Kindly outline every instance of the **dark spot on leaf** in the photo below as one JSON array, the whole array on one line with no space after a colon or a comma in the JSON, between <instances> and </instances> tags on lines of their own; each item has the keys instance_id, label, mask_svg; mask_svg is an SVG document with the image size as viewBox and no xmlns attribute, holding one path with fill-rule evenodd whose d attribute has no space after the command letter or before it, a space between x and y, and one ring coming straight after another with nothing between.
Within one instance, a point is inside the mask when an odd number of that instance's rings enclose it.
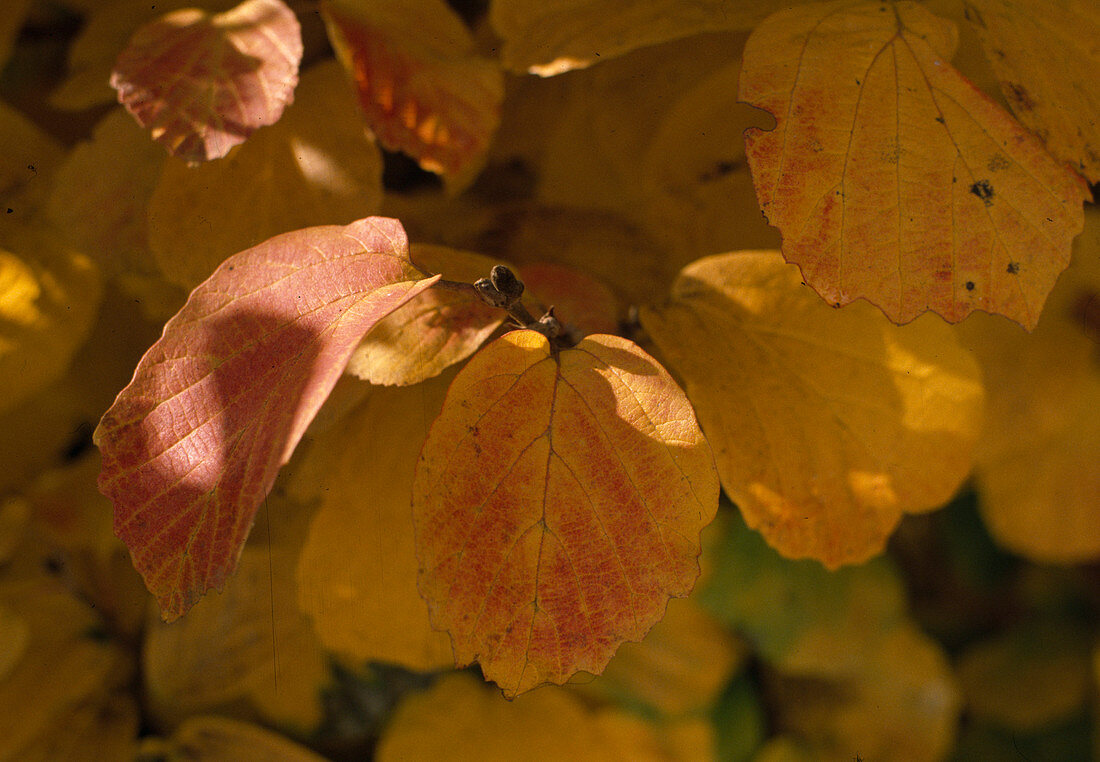
<instances>
[{"instance_id":1,"label":"dark spot on leaf","mask_svg":"<svg viewBox=\"0 0 1100 762\"><path fill-rule=\"evenodd\" d=\"M13 212L14 210L10 207L6 210L8 214L14 213Z\"/></svg>"},{"instance_id":2,"label":"dark spot on leaf","mask_svg":"<svg viewBox=\"0 0 1100 762\"><path fill-rule=\"evenodd\" d=\"M1014 108L1021 110L1033 110L1035 107L1035 103L1027 90L1021 85L1017 83L1007 83L1005 86L1005 92L1006 96Z\"/></svg>"},{"instance_id":3,"label":"dark spot on leaf","mask_svg":"<svg viewBox=\"0 0 1100 762\"><path fill-rule=\"evenodd\" d=\"M1010 274L1019 274L1020 266L1018 262L1013 262L1009 261L1006 272Z\"/></svg>"},{"instance_id":4,"label":"dark spot on leaf","mask_svg":"<svg viewBox=\"0 0 1100 762\"><path fill-rule=\"evenodd\" d=\"M966 281L965 286L966 290L970 291L974 290L975 286L975 283L971 281Z\"/></svg>"},{"instance_id":5,"label":"dark spot on leaf","mask_svg":"<svg viewBox=\"0 0 1100 762\"><path fill-rule=\"evenodd\" d=\"M969 189L971 193L979 198L984 202L986 206L991 206L994 193L992 186L987 180L979 180L971 185Z\"/></svg>"},{"instance_id":6,"label":"dark spot on leaf","mask_svg":"<svg viewBox=\"0 0 1100 762\"><path fill-rule=\"evenodd\" d=\"M78 423L73 433L61 452L61 457L64 462L71 462L75 461L92 448L93 444L92 436L94 428L90 422L86 421Z\"/></svg>"},{"instance_id":7,"label":"dark spot on leaf","mask_svg":"<svg viewBox=\"0 0 1100 762\"><path fill-rule=\"evenodd\" d=\"M741 166L742 162L738 160L723 159L716 162L709 168L703 172L698 176L698 180L704 183L713 182L731 174Z\"/></svg>"},{"instance_id":8,"label":"dark spot on leaf","mask_svg":"<svg viewBox=\"0 0 1100 762\"><path fill-rule=\"evenodd\" d=\"M945 118L942 116L939 116L935 117L935 121L936 121L941 124L946 124Z\"/></svg>"},{"instance_id":9,"label":"dark spot on leaf","mask_svg":"<svg viewBox=\"0 0 1100 762\"><path fill-rule=\"evenodd\" d=\"M1003 170L1011 167L1011 163L1003 154L997 153L987 162L987 168L992 172Z\"/></svg>"}]
</instances>

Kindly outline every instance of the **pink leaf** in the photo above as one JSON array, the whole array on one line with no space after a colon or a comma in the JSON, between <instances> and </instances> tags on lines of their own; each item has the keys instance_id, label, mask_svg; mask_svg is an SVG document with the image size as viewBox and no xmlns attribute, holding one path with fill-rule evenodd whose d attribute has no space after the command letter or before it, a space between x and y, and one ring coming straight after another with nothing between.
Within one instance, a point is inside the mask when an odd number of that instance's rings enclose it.
<instances>
[{"instance_id":1,"label":"pink leaf","mask_svg":"<svg viewBox=\"0 0 1100 762\"><path fill-rule=\"evenodd\" d=\"M115 504L115 532L130 549L134 564L159 602L166 621L179 617L211 587L221 587L233 571L260 502L342 372L354 347L378 321L438 280L423 277L410 262L405 231L395 219L369 218L348 225L315 227L280 235L227 259L210 278L195 289L183 309L166 324L162 338L143 356L133 378L101 420L94 439L104 455L99 487Z\"/></svg>"},{"instance_id":2,"label":"pink leaf","mask_svg":"<svg viewBox=\"0 0 1100 762\"><path fill-rule=\"evenodd\" d=\"M302 52L300 27L294 13L280 0L247 0L228 12L214 15L194 8L167 14L137 30L112 71L111 84L118 92L119 102L172 154L195 163L220 158L260 127L275 123L293 98Z\"/></svg>"}]
</instances>

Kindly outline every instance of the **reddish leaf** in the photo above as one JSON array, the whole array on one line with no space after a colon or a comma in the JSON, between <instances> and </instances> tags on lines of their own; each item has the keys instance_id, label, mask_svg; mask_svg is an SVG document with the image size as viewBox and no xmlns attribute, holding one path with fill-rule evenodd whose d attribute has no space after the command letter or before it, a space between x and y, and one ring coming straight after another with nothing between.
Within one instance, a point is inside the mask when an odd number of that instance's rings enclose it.
<instances>
[{"instance_id":1,"label":"reddish leaf","mask_svg":"<svg viewBox=\"0 0 1100 762\"><path fill-rule=\"evenodd\" d=\"M247 0L234 9L217 15L192 8L168 14L139 29L118 59L110 83L118 92L119 102L174 155L195 163L220 158L260 127L275 123L293 98L302 52L300 27L294 13L280 0Z\"/></svg>"},{"instance_id":2,"label":"reddish leaf","mask_svg":"<svg viewBox=\"0 0 1100 762\"><path fill-rule=\"evenodd\" d=\"M457 664L479 661L485 674L511 697L546 682L562 683L578 670L599 673L623 640L639 640L662 616L669 596L686 596L698 576L699 532L716 513L718 488L712 456L686 397L664 369L633 343L607 334L588 337L574 348L553 352L545 338L534 331L512 331L485 348L457 375L424 446L412 488L421 594L428 600L434 627L449 630Z\"/></svg>"},{"instance_id":3,"label":"reddish leaf","mask_svg":"<svg viewBox=\"0 0 1100 762\"><path fill-rule=\"evenodd\" d=\"M360 0L334 0L323 5L329 33L339 58L354 79L366 120L384 147L405 152L417 159L423 168L452 178L469 179L480 166L499 121L499 110L503 95L503 73L495 63L475 54L473 39L459 17L441 0L404 0L400 3L377 3Z\"/></svg>"},{"instance_id":4,"label":"reddish leaf","mask_svg":"<svg viewBox=\"0 0 1100 762\"><path fill-rule=\"evenodd\" d=\"M185 307L166 324L162 338L144 355L131 382L104 416L94 437L104 456L99 489L115 503L115 531L130 549L135 564L168 620L181 616L209 588L221 586L234 568L258 506L341 373L356 344L375 323L432 284L411 265L404 231L395 219L368 218L344 227L322 226L283 234L229 258L209 279L195 289Z\"/></svg>"},{"instance_id":5,"label":"reddish leaf","mask_svg":"<svg viewBox=\"0 0 1100 762\"><path fill-rule=\"evenodd\" d=\"M747 133L747 154L762 211L783 236L783 256L799 265L808 284L833 305L865 297L896 322L906 322L929 309L954 322L977 309L1003 314L1033 329L1049 291L1069 260L1071 240L1082 230L1082 202L1090 196L1082 179L1056 162L1037 139L948 64L958 38L955 26L916 3L839 0L801 6L775 14L756 29L745 46L739 98L774 114L778 125L768 133L755 128Z\"/></svg>"}]
</instances>

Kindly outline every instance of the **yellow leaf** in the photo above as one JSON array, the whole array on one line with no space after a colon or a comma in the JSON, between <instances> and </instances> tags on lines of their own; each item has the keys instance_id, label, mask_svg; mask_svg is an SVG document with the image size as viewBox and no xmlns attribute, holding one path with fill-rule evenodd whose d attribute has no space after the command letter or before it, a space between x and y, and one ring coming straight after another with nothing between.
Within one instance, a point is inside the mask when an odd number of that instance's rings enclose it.
<instances>
[{"instance_id":1,"label":"yellow leaf","mask_svg":"<svg viewBox=\"0 0 1100 762\"><path fill-rule=\"evenodd\" d=\"M346 372L377 385L411 385L437 375L446 368L467 358L500 326L506 316L504 311L487 306L472 293L433 288L425 291L380 321L362 340L349 361ZM410 256L424 272L443 275L446 279L469 283L487 276L497 261L476 253L423 244L411 247Z\"/></svg>"},{"instance_id":2,"label":"yellow leaf","mask_svg":"<svg viewBox=\"0 0 1100 762\"><path fill-rule=\"evenodd\" d=\"M422 450L413 486L413 506L420 571L418 587L430 606L433 626L450 632L457 665L479 662L487 678L498 683L510 698L546 682L562 683L578 670L600 673L622 641L640 639L662 617L668 598L687 596L698 577L699 533L717 509L717 483L710 451L684 394L663 368L631 341L608 335L590 336L571 349L553 349L545 337L531 329L508 332L478 353L455 378Z\"/></svg>"},{"instance_id":3,"label":"yellow leaf","mask_svg":"<svg viewBox=\"0 0 1100 762\"><path fill-rule=\"evenodd\" d=\"M1068 719L1084 707L1089 690L1088 664L1090 640L1087 633L1065 623L1053 622L1031 622L1002 632L968 647L958 658L957 674L969 711L975 719L992 722L1022 733L1032 733Z\"/></svg>"},{"instance_id":4,"label":"yellow leaf","mask_svg":"<svg viewBox=\"0 0 1100 762\"><path fill-rule=\"evenodd\" d=\"M178 285L167 282L150 253L146 220L148 206L165 162L165 152L121 109L114 109L97 124L91 139L74 147L56 173L46 211L49 219L71 245L86 254L129 293L140 299L144 312L163 321L181 307L187 292ZM89 177L97 178L93 184L86 181Z\"/></svg>"},{"instance_id":5,"label":"yellow leaf","mask_svg":"<svg viewBox=\"0 0 1100 762\"><path fill-rule=\"evenodd\" d=\"M434 670L454 663L449 638L430 628L427 606L416 590L417 564L409 503L415 465L430 422L439 413L451 373L408 388L372 388L364 402L312 444L299 477L307 471L322 500L313 519L297 566L298 604L311 618L323 645L356 663L365 660L395 663L414 670Z\"/></svg>"},{"instance_id":6,"label":"yellow leaf","mask_svg":"<svg viewBox=\"0 0 1100 762\"><path fill-rule=\"evenodd\" d=\"M0 411L7 410L63 374L74 352L86 337L98 309L101 291L98 271L86 257L58 244L51 236L35 229L7 229L0 243Z\"/></svg>"},{"instance_id":7,"label":"yellow leaf","mask_svg":"<svg viewBox=\"0 0 1100 762\"><path fill-rule=\"evenodd\" d=\"M448 760L452 762L508 762L531 754L542 762L609 762L627 759L636 762L709 759L691 751L705 745L706 729L695 726L669 744L681 754L669 754L656 735L656 726L620 713L590 712L564 688L548 687L510 702L466 673L447 674L425 693L410 695L400 704L379 742L376 754L380 762L415 760Z\"/></svg>"},{"instance_id":8,"label":"yellow leaf","mask_svg":"<svg viewBox=\"0 0 1100 762\"><path fill-rule=\"evenodd\" d=\"M804 738L825 759L850 759L855 751L864 759L898 762L921 762L943 758L953 745L960 708L959 698L946 657L938 645L911 624L890 629L854 675L845 680L834 682L780 678L772 688L777 726Z\"/></svg>"},{"instance_id":9,"label":"yellow leaf","mask_svg":"<svg viewBox=\"0 0 1100 762\"><path fill-rule=\"evenodd\" d=\"M1000 313L1032 329L1058 273L1068 264L1071 240L1082 230L1081 203L1091 197L1082 179L1056 162L1037 139L948 65L958 39L955 26L914 2L836 0L799 7L773 15L756 29L746 45L738 97L775 115L778 125L771 132L749 131L746 149L761 208L770 222L782 231L784 257L800 266L807 283L833 305L866 298L896 322L907 322L929 309L954 322L977 309Z\"/></svg>"},{"instance_id":10,"label":"yellow leaf","mask_svg":"<svg viewBox=\"0 0 1100 762\"><path fill-rule=\"evenodd\" d=\"M308 618L297 609L294 569L309 511L273 495L266 502L252 541L243 550L235 576L221 594L207 596L177 622L165 625L151 609L143 654L146 689L155 716L162 722L173 726L189 716L212 710L241 711L238 703L245 700L264 718L306 734L315 729L321 717L321 691L328 677L327 662Z\"/></svg>"},{"instance_id":11,"label":"yellow leaf","mask_svg":"<svg viewBox=\"0 0 1100 762\"><path fill-rule=\"evenodd\" d=\"M1036 330L1028 335L1002 320L990 318L963 323L964 337L980 360L986 377L989 413L975 454L982 514L994 538L1005 547L1042 563L1074 563L1100 559L1100 468L1100 415L1100 363L1097 358L1100 333L1100 213L1091 208L1072 263L1059 281Z\"/></svg>"},{"instance_id":12,"label":"yellow leaf","mask_svg":"<svg viewBox=\"0 0 1100 762\"><path fill-rule=\"evenodd\" d=\"M56 141L43 132L18 111L0 101L0 142L5 148L0 154L0 195L2 202L0 209L0 233L16 223L26 223L44 202L50 187L50 178L63 156L62 150Z\"/></svg>"},{"instance_id":13,"label":"yellow leaf","mask_svg":"<svg viewBox=\"0 0 1100 762\"><path fill-rule=\"evenodd\" d=\"M186 719L178 728L170 739L148 739L144 741L138 758L162 759L166 762L292 762L324 762L323 758L304 747L260 726L223 717L199 716Z\"/></svg>"},{"instance_id":14,"label":"yellow leaf","mask_svg":"<svg viewBox=\"0 0 1100 762\"><path fill-rule=\"evenodd\" d=\"M116 691L130 679L131 662L117 646L93 635L103 627L90 608L67 592L58 581L43 574L38 567L27 576L17 576L10 568L0 578L0 609L16 614L19 620L4 627L4 651L11 647L17 658L0 672L0 759L4 762L49 762L95 758L127 759L137 731L138 718L133 699Z\"/></svg>"},{"instance_id":15,"label":"yellow leaf","mask_svg":"<svg viewBox=\"0 0 1100 762\"><path fill-rule=\"evenodd\" d=\"M814 557L829 567L860 562L880 552L902 513L935 509L947 501L970 470L972 449L980 426L982 395L976 364L943 323L930 317L909 326L896 327L865 303L834 311L801 285L796 268L783 263L777 252L740 252L701 259L681 272L666 306L642 311L642 323L670 363L686 380L688 394L713 445L724 490L739 507L749 526L760 531L785 557Z\"/></svg>"},{"instance_id":16,"label":"yellow leaf","mask_svg":"<svg viewBox=\"0 0 1100 762\"><path fill-rule=\"evenodd\" d=\"M681 716L710 709L729 680L747 656L747 650L726 628L689 598L669 601L664 618L654 626L641 643L623 643L600 676L590 683L581 683L576 687L592 695L622 702L639 702L665 716Z\"/></svg>"},{"instance_id":17,"label":"yellow leaf","mask_svg":"<svg viewBox=\"0 0 1100 762\"><path fill-rule=\"evenodd\" d=\"M207 277L225 258L277 234L314 225L347 223L377 211L381 198L381 157L378 149L367 136L338 64L329 61L303 73L294 101L277 124L260 130L224 159L192 168L180 159L169 159L150 201L148 221L149 243L159 266L167 278L189 290Z\"/></svg>"},{"instance_id":18,"label":"yellow leaf","mask_svg":"<svg viewBox=\"0 0 1100 762\"><path fill-rule=\"evenodd\" d=\"M748 30L774 11L791 4L774 0L757 1L733 5L725 0L650 0L646 2L627 0L493 0L489 19L504 42L502 57L505 66L515 72L551 76L623 55L635 49L715 30Z\"/></svg>"},{"instance_id":19,"label":"yellow leaf","mask_svg":"<svg viewBox=\"0 0 1100 762\"><path fill-rule=\"evenodd\" d=\"M1093 0L1059 0L1038 5L1024 0L969 0L966 11L967 17L977 29L989 59L1000 81L1002 91L1017 118L1040 137L1054 156L1072 166L1094 183L1100 181L1100 99L1096 93L1096 84L1100 79L1100 18Z\"/></svg>"},{"instance_id":20,"label":"yellow leaf","mask_svg":"<svg viewBox=\"0 0 1100 762\"><path fill-rule=\"evenodd\" d=\"M0 69L6 64L12 52L18 34L25 20L26 15L31 5L30 0L11 0L4 13L0 15Z\"/></svg>"},{"instance_id":21,"label":"yellow leaf","mask_svg":"<svg viewBox=\"0 0 1100 762\"><path fill-rule=\"evenodd\" d=\"M480 168L499 121L499 109L503 94L503 74L495 62L475 54L473 38L458 15L442 0L404 0L400 3L381 4L364 0L327 0L323 10L330 37L338 57L355 82L366 121L386 148L403 151L416 159L425 170L442 174L455 190L469 182Z\"/></svg>"}]
</instances>

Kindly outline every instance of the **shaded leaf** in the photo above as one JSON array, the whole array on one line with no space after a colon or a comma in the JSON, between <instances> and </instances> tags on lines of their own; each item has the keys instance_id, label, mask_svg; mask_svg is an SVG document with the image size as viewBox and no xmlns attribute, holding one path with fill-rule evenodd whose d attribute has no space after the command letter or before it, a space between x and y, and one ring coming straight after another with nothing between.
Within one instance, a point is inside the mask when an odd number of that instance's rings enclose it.
<instances>
[{"instance_id":1,"label":"shaded leaf","mask_svg":"<svg viewBox=\"0 0 1100 762\"><path fill-rule=\"evenodd\" d=\"M674 40L703 32L728 29L748 30L774 11L791 3L769 1L733 5L723 0L664 0L642 3L620 0L492 0L490 16L494 29L504 41L502 59L505 66L515 72L551 76L613 58L638 48Z\"/></svg>"},{"instance_id":2,"label":"shaded leaf","mask_svg":"<svg viewBox=\"0 0 1100 762\"><path fill-rule=\"evenodd\" d=\"M503 323L506 312L488 306L470 292L436 288L427 290L379 322L367 335L356 349L348 363L347 372L375 385L411 385L437 375L446 368L469 357ZM487 275L498 261L472 252L422 244L412 246L412 259L426 272L437 273L450 280L470 283Z\"/></svg>"},{"instance_id":3,"label":"shaded leaf","mask_svg":"<svg viewBox=\"0 0 1100 762\"><path fill-rule=\"evenodd\" d=\"M173 727L192 715L217 712L247 718L255 715L304 735L316 730L322 714L322 691L328 681L327 658L309 620L297 607L295 567L309 513L304 507L273 495L265 501L266 518L260 523L260 536L243 550L233 582L223 593L200 600L185 618L171 624L149 621L142 649L144 688L148 709L161 726Z\"/></svg>"},{"instance_id":4,"label":"shaded leaf","mask_svg":"<svg viewBox=\"0 0 1100 762\"><path fill-rule=\"evenodd\" d=\"M1090 684L1088 669L1091 643L1087 633L1066 623L1054 622L1032 622L997 633L992 637L969 646L958 658L957 673L970 713L977 720L990 722L1024 733L1034 732L1071 717L1084 707Z\"/></svg>"},{"instance_id":5,"label":"shaded leaf","mask_svg":"<svg viewBox=\"0 0 1100 762\"><path fill-rule=\"evenodd\" d=\"M1041 4L1041 10L1032 3L1015 0L968 0L966 14L978 32L991 64L999 79L1002 91L1017 118L1040 137L1053 155L1072 166L1093 183L1100 182L1100 100L1094 84L1100 80L1100 19L1090 0L1061 0Z\"/></svg>"},{"instance_id":6,"label":"shaded leaf","mask_svg":"<svg viewBox=\"0 0 1100 762\"><path fill-rule=\"evenodd\" d=\"M324 762L324 759L305 747L260 726L223 717L199 716L187 719L177 728L171 739L144 739L138 759L163 759L169 762L220 762L224 760L239 762Z\"/></svg>"},{"instance_id":7,"label":"shaded leaf","mask_svg":"<svg viewBox=\"0 0 1100 762\"><path fill-rule=\"evenodd\" d=\"M166 324L163 337L143 356L132 381L102 418L94 438L105 459L99 487L115 504L115 531L129 547L135 564L168 620L181 616L208 588L222 586L235 565L259 504L337 379L358 341L377 321L431 284L410 263L403 229L394 219L369 218L344 227L324 226L284 234L231 257L192 294L184 308Z\"/></svg>"},{"instance_id":8,"label":"shaded leaf","mask_svg":"<svg viewBox=\"0 0 1100 762\"><path fill-rule=\"evenodd\" d=\"M964 322L964 338L981 362L988 390L989 413L975 452L982 515L993 537L1004 547L1043 563L1077 563L1100 559L1100 515L1096 496L1100 494L1100 417L1094 413L1100 406L1100 325L1096 308L1100 303L1100 213L1091 207L1072 262L1058 283L1034 333L1025 334L1007 322L993 318Z\"/></svg>"},{"instance_id":9,"label":"shaded leaf","mask_svg":"<svg viewBox=\"0 0 1100 762\"><path fill-rule=\"evenodd\" d=\"M534 262L519 269L519 275L526 287L525 302L536 317L553 306L556 316L568 330L576 332L579 336L602 333L614 334L619 330L619 315L621 311L618 300L604 283L570 266L549 262Z\"/></svg>"},{"instance_id":10,"label":"shaded leaf","mask_svg":"<svg viewBox=\"0 0 1100 762\"><path fill-rule=\"evenodd\" d=\"M63 374L74 353L87 336L99 307L101 288L99 272L86 257L62 245L44 231L21 227L6 230L0 237L0 411L7 411Z\"/></svg>"},{"instance_id":11,"label":"shaded leaf","mask_svg":"<svg viewBox=\"0 0 1100 762\"><path fill-rule=\"evenodd\" d=\"M1058 273L1068 264L1071 241L1082 227L1081 204L1091 196L1082 180L1050 158L1039 141L947 64L956 44L956 28L913 2L838 2L812 4L775 14L757 28L746 44L739 97L774 114L778 124L772 132L749 131L747 153L762 211L783 234L784 257L800 266L808 284L832 304L845 304L862 297L881 308L894 322L907 322L928 309L956 322L976 309L1000 313L1032 329Z\"/></svg>"},{"instance_id":12,"label":"shaded leaf","mask_svg":"<svg viewBox=\"0 0 1100 762\"><path fill-rule=\"evenodd\" d=\"M0 101L0 141L5 147L0 153L0 198L4 199L0 210L0 230L27 223L44 202L50 187L50 177L63 158L62 149L56 141L36 126L17 110Z\"/></svg>"},{"instance_id":13,"label":"shaded leaf","mask_svg":"<svg viewBox=\"0 0 1100 762\"><path fill-rule=\"evenodd\" d=\"M280 0L246 0L231 10L216 15L194 8L167 14L139 29L117 59L109 84L118 91L119 102L173 155L194 163L223 157L259 127L275 123L293 97L302 53L301 29L293 12Z\"/></svg>"},{"instance_id":14,"label":"shaded leaf","mask_svg":"<svg viewBox=\"0 0 1100 762\"><path fill-rule=\"evenodd\" d=\"M412 490L420 572L419 589L429 603L433 626L450 631L457 664L479 661L485 674L510 697L546 682L562 682L579 669L599 673L622 641L639 639L662 617L669 596L685 597L698 577L699 531L714 516L717 486L710 453L685 396L661 367L631 342L607 335L590 336L574 348L552 353L546 339L534 331L513 331L484 348L458 374L424 446Z\"/></svg>"},{"instance_id":15,"label":"shaded leaf","mask_svg":"<svg viewBox=\"0 0 1100 762\"><path fill-rule=\"evenodd\" d=\"M402 701L382 736L376 752L379 762L446 759L455 761L504 762L516 759L517 750L537 750L538 759L548 762L563 762L581 759L602 762L627 759L645 762L712 759L710 755L671 754L656 736L656 726L621 712L591 712L564 688L546 688L509 702L468 674L447 674L425 693L409 695Z\"/></svg>"},{"instance_id":16,"label":"shaded leaf","mask_svg":"<svg viewBox=\"0 0 1100 762\"><path fill-rule=\"evenodd\" d=\"M747 649L716 619L691 599L669 601L664 618L653 627L641 643L623 643L599 678L577 687L591 695L627 705L636 704L665 716L679 716L707 711L714 705L726 684L747 657Z\"/></svg>"},{"instance_id":17,"label":"shaded leaf","mask_svg":"<svg viewBox=\"0 0 1100 762\"><path fill-rule=\"evenodd\" d=\"M297 567L297 603L310 617L324 646L355 663L373 661L395 663L413 670L434 670L454 663L447 635L431 630L426 604L416 591L417 562L409 501L416 463L429 426L441 408L451 373L412 388L372 388L366 399L334 428L313 442L295 480L305 480L320 494L320 505L312 522Z\"/></svg>"},{"instance_id":18,"label":"shaded leaf","mask_svg":"<svg viewBox=\"0 0 1100 762\"><path fill-rule=\"evenodd\" d=\"M16 39L31 5L30 0L11 0L2 15L0 13L0 69L6 64L12 52Z\"/></svg>"},{"instance_id":19,"label":"shaded leaf","mask_svg":"<svg viewBox=\"0 0 1100 762\"><path fill-rule=\"evenodd\" d=\"M850 679L831 683L780 678L772 687L778 728L805 738L824 760L849 759L856 749L859 756L869 760L888 759L900 762L921 762L943 758L953 745L960 712L960 700L946 657L939 645L912 625L894 627L882 636Z\"/></svg>"},{"instance_id":20,"label":"shaded leaf","mask_svg":"<svg viewBox=\"0 0 1100 762\"><path fill-rule=\"evenodd\" d=\"M698 594L699 601L723 621L743 634L762 658L787 674L817 677L851 675L878 640L904 620L904 594L898 572L885 558L831 572L812 560L785 560L737 517L731 515L726 533L711 555L713 570Z\"/></svg>"},{"instance_id":21,"label":"shaded leaf","mask_svg":"<svg viewBox=\"0 0 1100 762\"><path fill-rule=\"evenodd\" d=\"M202 281L228 256L279 233L319 224L345 224L377 212L381 197L381 154L363 127L337 64L332 61L315 66L303 75L294 102L276 125L261 131L221 161L190 167L181 159L168 159L148 207L148 239L158 266L167 278L189 290Z\"/></svg>"},{"instance_id":22,"label":"shaded leaf","mask_svg":"<svg viewBox=\"0 0 1100 762\"><path fill-rule=\"evenodd\" d=\"M830 567L861 562L881 551L903 513L933 509L945 504L971 469L973 448L981 421L982 389L976 364L942 322L930 317L909 326L895 326L865 303L834 311L801 285L796 268L784 264L777 252L740 252L701 259L683 270L666 305L642 311L642 323L673 368L685 378L688 394L713 445L724 490L739 507L747 522L788 558L812 557Z\"/></svg>"},{"instance_id":23,"label":"shaded leaf","mask_svg":"<svg viewBox=\"0 0 1100 762\"><path fill-rule=\"evenodd\" d=\"M408 0L399 4L382 5L364 0L331 0L323 5L330 38L339 58L355 82L367 122L385 148L403 151L417 160L424 169L444 175L460 184L472 178L480 166L499 121L499 109L503 96L503 74L493 61L476 55L473 39L457 14L441 0Z\"/></svg>"}]
</instances>

